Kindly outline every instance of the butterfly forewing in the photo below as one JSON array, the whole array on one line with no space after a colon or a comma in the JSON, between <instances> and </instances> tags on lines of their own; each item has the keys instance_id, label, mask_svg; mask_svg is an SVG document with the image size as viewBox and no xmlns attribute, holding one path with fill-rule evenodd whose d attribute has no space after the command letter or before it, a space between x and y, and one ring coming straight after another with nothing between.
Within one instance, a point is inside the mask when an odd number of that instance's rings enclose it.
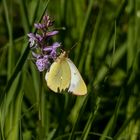
<instances>
[{"instance_id":1,"label":"butterfly forewing","mask_svg":"<svg viewBox=\"0 0 140 140\"><path fill-rule=\"evenodd\" d=\"M58 58L51 66L49 72L47 72L45 78L47 82L48 87L55 92L60 92L67 89L68 88L70 84L71 74L69 65L65 59L60 59Z\"/></svg>"}]
</instances>

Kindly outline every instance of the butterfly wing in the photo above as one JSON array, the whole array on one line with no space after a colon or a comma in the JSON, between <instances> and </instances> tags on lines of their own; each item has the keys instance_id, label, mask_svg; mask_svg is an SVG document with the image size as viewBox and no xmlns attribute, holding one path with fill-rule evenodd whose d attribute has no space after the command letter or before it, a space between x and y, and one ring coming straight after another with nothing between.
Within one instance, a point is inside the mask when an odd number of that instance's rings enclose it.
<instances>
[{"instance_id":1,"label":"butterfly wing","mask_svg":"<svg viewBox=\"0 0 140 140\"><path fill-rule=\"evenodd\" d=\"M54 62L53 63L50 68L50 70L46 73L45 78L46 81L48 86L52 91L56 92L60 92L67 89L68 88L70 84L71 74L69 65L66 60L65 58L63 59L58 59Z\"/></svg>"},{"instance_id":2,"label":"butterfly wing","mask_svg":"<svg viewBox=\"0 0 140 140\"><path fill-rule=\"evenodd\" d=\"M87 94L87 88L84 81L81 76L78 70L71 60L68 58L66 58L67 61L69 65L71 73L71 81L70 86L68 90L70 92L71 92L76 95L83 95Z\"/></svg>"}]
</instances>

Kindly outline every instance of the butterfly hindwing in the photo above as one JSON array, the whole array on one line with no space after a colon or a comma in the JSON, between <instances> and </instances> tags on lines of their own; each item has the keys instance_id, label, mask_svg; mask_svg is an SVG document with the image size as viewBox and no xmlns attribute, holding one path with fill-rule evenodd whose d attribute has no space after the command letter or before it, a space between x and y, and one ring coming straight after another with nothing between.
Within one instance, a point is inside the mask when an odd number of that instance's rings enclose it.
<instances>
[{"instance_id":1,"label":"butterfly hindwing","mask_svg":"<svg viewBox=\"0 0 140 140\"><path fill-rule=\"evenodd\" d=\"M67 61L69 65L71 73L71 79L70 86L68 90L70 92L71 92L76 95L83 95L87 94L87 88L84 81L81 76L78 70L72 61L68 58L66 58Z\"/></svg>"}]
</instances>

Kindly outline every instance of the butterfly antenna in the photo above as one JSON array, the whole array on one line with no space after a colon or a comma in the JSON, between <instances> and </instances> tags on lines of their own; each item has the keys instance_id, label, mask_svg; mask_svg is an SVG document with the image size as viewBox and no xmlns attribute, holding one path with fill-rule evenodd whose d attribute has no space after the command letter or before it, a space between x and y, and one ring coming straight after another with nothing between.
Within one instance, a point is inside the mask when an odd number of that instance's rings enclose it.
<instances>
[{"instance_id":1,"label":"butterfly antenna","mask_svg":"<svg viewBox=\"0 0 140 140\"><path fill-rule=\"evenodd\" d=\"M73 49L77 46L79 46L77 45L81 42L76 42L68 51L68 55L70 53L72 49Z\"/></svg>"},{"instance_id":2,"label":"butterfly antenna","mask_svg":"<svg viewBox=\"0 0 140 140\"><path fill-rule=\"evenodd\" d=\"M62 30L66 30L66 27L59 27L57 28L54 29L59 31Z\"/></svg>"}]
</instances>

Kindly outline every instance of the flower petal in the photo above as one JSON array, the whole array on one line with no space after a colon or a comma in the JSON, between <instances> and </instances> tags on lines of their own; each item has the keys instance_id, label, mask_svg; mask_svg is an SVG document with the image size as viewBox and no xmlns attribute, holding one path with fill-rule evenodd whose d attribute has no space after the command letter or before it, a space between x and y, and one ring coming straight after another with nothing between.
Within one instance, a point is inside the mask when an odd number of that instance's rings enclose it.
<instances>
[{"instance_id":1,"label":"flower petal","mask_svg":"<svg viewBox=\"0 0 140 140\"><path fill-rule=\"evenodd\" d=\"M47 32L46 35L48 36L52 36L58 34L58 31L50 31L52 32Z\"/></svg>"}]
</instances>

